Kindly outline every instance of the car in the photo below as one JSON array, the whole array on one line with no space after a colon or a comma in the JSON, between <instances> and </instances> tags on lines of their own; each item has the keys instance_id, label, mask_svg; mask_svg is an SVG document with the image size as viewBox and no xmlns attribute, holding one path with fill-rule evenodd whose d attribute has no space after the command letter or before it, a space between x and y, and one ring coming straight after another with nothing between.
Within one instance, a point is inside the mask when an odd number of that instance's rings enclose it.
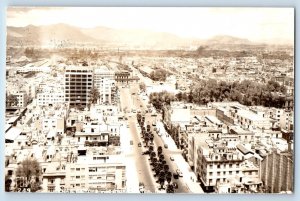
<instances>
[{"instance_id":1,"label":"car","mask_svg":"<svg viewBox=\"0 0 300 201\"><path fill-rule=\"evenodd\" d=\"M143 183L141 181L139 184L139 189L140 193L144 193L145 192L145 188Z\"/></svg>"},{"instance_id":2,"label":"car","mask_svg":"<svg viewBox=\"0 0 300 201\"><path fill-rule=\"evenodd\" d=\"M154 123L153 121L152 126L154 126L155 128L156 124L155 121Z\"/></svg>"},{"instance_id":3,"label":"car","mask_svg":"<svg viewBox=\"0 0 300 201\"><path fill-rule=\"evenodd\" d=\"M151 153L148 151L146 151L141 154L143 155L147 155Z\"/></svg>"},{"instance_id":4,"label":"car","mask_svg":"<svg viewBox=\"0 0 300 201\"><path fill-rule=\"evenodd\" d=\"M173 182L173 185L174 189L178 189L178 185L177 182Z\"/></svg>"},{"instance_id":5,"label":"car","mask_svg":"<svg viewBox=\"0 0 300 201\"><path fill-rule=\"evenodd\" d=\"M179 175L177 173L173 173L173 178L175 179L179 179Z\"/></svg>"},{"instance_id":6,"label":"car","mask_svg":"<svg viewBox=\"0 0 300 201\"><path fill-rule=\"evenodd\" d=\"M183 176L182 172L178 169L177 168L176 173L177 173L179 177L183 177Z\"/></svg>"},{"instance_id":7,"label":"car","mask_svg":"<svg viewBox=\"0 0 300 201\"><path fill-rule=\"evenodd\" d=\"M173 161L174 161L174 157L170 156L170 160Z\"/></svg>"},{"instance_id":8,"label":"car","mask_svg":"<svg viewBox=\"0 0 300 201\"><path fill-rule=\"evenodd\" d=\"M166 148L167 150L168 146L167 144L166 144L164 144L164 148Z\"/></svg>"},{"instance_id":9,"label":"car","mask_svg":"<svg viewBox=\"0 0 300 201\"><path fill-rule=\"evenodd\" d=\"M138 147L141 147L143 145L140 143L138 143Z\"/></svg>"}]
</instances>

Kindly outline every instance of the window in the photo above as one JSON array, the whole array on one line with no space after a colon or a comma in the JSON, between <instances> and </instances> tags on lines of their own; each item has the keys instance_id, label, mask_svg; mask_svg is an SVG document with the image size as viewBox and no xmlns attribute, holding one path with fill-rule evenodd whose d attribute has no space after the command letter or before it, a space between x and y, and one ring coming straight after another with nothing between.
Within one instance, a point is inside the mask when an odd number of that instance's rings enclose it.
<instances>
[{"instance_id":1,"label":"window","mask_svg":"<svg viewBox=\"0 0 300 201\"><path fill-rule=\"evenodd\" d=\"M232 171L229 171L229 175L232 175Z\"/></svg>"},{"instance_id":2,"label":"window","mask_svg":"<svg viewBox=\"0 0 300 201\"><path fill-rule=\"evenodd\" d=\"M217 172L217 176L220 176L220 172Z\"/></svg>"},{"instance_id":3,"label":"window","mask_svg":"<svg viewBox=\"0 0 300 201\"><path fill-rule=\"evenodd\" d=\"M232 168L232 164L229 164L229 168Z\"/></svg>"},{"instance_id":4,"label":"window","mask_svg":"<svg viewBox=\"0 0 300 201\"><path fill-rule=\"evenodd\" d=\"M50 186L49 188L48 186L48 192L54 192L54 186Z\"/></svg>"},{"instance_id":5,"label":"window","mask_svg":"<svg viewBox=\"0 0 300 201\"><path fill-rule=\"evenodd\" d=\"M80 179L80 176L76 176L76 179Z\"/></svg>"},{"instance_id":6,"label":"window","mask_svg":"<svg viewBox=\"0 0 300 201\"><path fill-rule=\"evenodd\" d=\"M220 168L220 164L216 166L218 167L217 168L219 169Z\"/></svg>"}]
</instances>

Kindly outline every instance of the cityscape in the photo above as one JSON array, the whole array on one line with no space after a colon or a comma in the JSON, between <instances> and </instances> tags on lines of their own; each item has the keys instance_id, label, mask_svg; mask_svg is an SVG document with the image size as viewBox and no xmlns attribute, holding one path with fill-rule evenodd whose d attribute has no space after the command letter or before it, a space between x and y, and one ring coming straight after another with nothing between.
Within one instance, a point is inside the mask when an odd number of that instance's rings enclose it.
<instances>
[{"instance_id":1,"label":"cityscape","mask_svg":"<svg viewBox=\"0 0 300 201\"><path fill-rule=\"evenodd\" d=\"M177 8L47 7L8 7L7 13L5 144L5 192L65 193L164 193L229 194L269 193L288 194L294 193L294 8Z\"/></svg>"}]
</instances>

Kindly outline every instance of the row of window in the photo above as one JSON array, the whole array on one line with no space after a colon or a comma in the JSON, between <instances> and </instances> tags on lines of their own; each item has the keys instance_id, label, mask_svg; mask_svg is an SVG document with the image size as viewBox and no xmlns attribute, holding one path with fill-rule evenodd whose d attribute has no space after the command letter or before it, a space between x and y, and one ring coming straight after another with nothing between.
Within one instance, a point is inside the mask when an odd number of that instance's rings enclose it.
<instances>
[{"instance_id":1,"label":"row of window","mask_svg":"<svg viewBox=\"0 0 300 201\"><path fill-rule=\"evenodd\" d=\"M222 172L219 172L218 170L217 175L218 176L222 176ZM228 173L228 175L232 175L233 173L233 171L229 171ZM223 171L223 174L224 176L227 175L227 172L225 171ZM213 176L213 172L209 172L209 176ZM236 174L239 174L241 172L239 171L235 171Z\"/></svg>"},{"instance_id":2,"label":"row of window","mask_svg":"<svg viewBox=\"0 0 300 201\"><path fill-rule=\"evenodd\" d=\"M227 164L218 164L217 166L218 170L220 168L227 168L225 167L233 168L233 166L234 164L229 164L231 163ZM211 169L213 169L214 165L212 164L210 164L209 167ZM238 164L235 164L235 167L238 168L241 166L237 163Z\"/></svg>"}]
</instances>

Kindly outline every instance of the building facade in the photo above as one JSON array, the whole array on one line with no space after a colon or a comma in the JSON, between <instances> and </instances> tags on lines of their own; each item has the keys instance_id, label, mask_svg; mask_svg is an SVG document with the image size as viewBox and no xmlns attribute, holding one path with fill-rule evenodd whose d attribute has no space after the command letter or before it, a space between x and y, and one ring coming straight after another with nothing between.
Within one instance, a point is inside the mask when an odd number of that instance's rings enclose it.
<instances>
[{"instance_id":1,"label":"building facade","mask_svg":"<svg viewBox=\"0 0 300 201\"><path fill-rule=\"evenodd\" d=\"M82 106L86 107L89 103L90 96L90 92L93 87L93 69L86 67L66 67L65 72L64 81L65 79L65 102L69 102L70 106Z\"/></svg>"}]
</instances>

